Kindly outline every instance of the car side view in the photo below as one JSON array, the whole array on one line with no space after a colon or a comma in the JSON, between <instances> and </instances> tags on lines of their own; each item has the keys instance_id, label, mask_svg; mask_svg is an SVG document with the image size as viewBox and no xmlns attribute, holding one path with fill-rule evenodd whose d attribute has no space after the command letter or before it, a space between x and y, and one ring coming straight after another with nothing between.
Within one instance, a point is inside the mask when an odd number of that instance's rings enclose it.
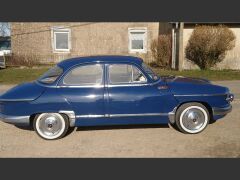
<instances>
[{"instance_id":1,"label":"car side view","mask_svg":"<svg viewBox=\"0 0 240 180\"><path fill-rule=\"evenodd\" d=\"M84 57L74 58L62 61L43 75L37 81L22 84L15 87L0 96L0 119L5 122L11 124L32 126L39 136L45 139L50 140L61 138L65 135L69 127L82 126L116 125L141 124L163 124L170 123L175 125L181 132L186 133L195 134L202 131L206 128L210 121L216 121L224 116L232 110L231 102L235 97L230 93L228 88L213 84L209 81L204 79L182 77L178 76L158 77L139 57L123 56L92 56L90 57Z\"/></svg>"}]
</instances>

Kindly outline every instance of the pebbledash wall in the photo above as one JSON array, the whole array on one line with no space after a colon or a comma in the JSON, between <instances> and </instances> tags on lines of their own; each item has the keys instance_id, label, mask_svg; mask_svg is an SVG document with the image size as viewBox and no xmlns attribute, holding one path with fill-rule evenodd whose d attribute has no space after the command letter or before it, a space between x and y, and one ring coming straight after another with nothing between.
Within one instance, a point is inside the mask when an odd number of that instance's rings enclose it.
<instances>
[{"instance_id":1,"label":"pebbledash wall","mask_svg":"<svg viewBox=\"0 0 240 180\"><path fill-rule=\"evenodd\" d=\"M80 56L101 55L130 55L143 57L145 61L152 61L150 46L152 40L157 38L159 33L159 23L134 23L136 22L128 23L79 23L73 22L75 23L11 23L12 49L13 56L35 59L45 63L55 63L67 58ZM58 35L61 36L61 31L68 32L69 50L56 50L55 38L56 38L55 30L60 31ZM135 50L131 48L131 40L135 38L137 40L143 38L144 40L144 46L142 50ZM64 34L59 41L63 38Z\"/></svg>"},{"instance_id":2,"label":"pebbledash wall","mask_svg":"<svg viewBox=\"0 0 240 180\"><path fill-rule=\"evenodd\" d=\"M227 52L225 59L214 67L214 69L234 69L239 70L240 68L240 25L236 24L230 24L232 25L227 25L234 33L236 37L235 47L230 51ZM184 51L189 39L194 28L193 26L185 26L183 33L183 43ZM191 62L186 58L185 58L183 62L183 69L199 69L199 67Z\"/></svg>"}]
</instances>

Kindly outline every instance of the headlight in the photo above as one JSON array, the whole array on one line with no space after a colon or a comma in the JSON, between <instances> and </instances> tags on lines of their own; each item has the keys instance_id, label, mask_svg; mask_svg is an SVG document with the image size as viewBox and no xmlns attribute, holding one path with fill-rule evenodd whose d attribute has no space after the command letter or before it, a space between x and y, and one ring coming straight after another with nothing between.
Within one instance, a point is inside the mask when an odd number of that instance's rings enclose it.
<instances>
[{"instance_id":1,"label":"headlight","mask_svg":"<svg viewBox=\"0 0 240 180\"><path fill-rule=\"evenodd\" d=\"M232 94L228 94L226 99L228 102L232 102L234 99L234 95Z\"/></svg>"}]
</instances>

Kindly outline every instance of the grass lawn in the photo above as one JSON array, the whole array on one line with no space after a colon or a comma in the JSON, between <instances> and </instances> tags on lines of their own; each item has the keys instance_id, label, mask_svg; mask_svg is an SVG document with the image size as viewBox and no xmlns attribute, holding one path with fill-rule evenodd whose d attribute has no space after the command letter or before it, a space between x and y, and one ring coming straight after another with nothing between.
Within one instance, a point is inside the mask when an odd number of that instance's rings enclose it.
<instances>
[{"instance_id":1,"label":"grass lawn","mask_svg":"<svg viewBox=\"0 0 240 180\"><path fill-rule=\"evenodd\" d=\"M240 70L186 70L182 71L168 70L164 70L153 68L154 72L158 74L159 76L164 75L173 75L190 77L203 78L214 81L225 80L240 80Z\"/></svg>"},{"instance_id":2,"label":"grass lawn","mask_svg":"<svg viewBox=\"0 0 240 180\"><path fill-rule=\"evenodd\" d=\"M48 67L43 67L35 69L31 68L26 68L22 69L18 68L14 68L0 69L0 84L18 84L20 83L32 81L36 79L50 68Z\"/></svg>"},{"instance_id":3,"label":"grass lawn","mask_svg":"<svg viewBox=\"0 0 240 180\"><path fill-rule=\"evenodd\" d=\"M205 78L211 80L240 80L240 71L230 70L206 70L202 71L198 70L187 70L179 72L180 71L167 70L163 70L155 68L154 71L161 76L162 75L175 75L191 77L196 77ZM28 68L21 69L19 68L13 68L1 69L0 72L0 84L18 84L24 82L32 81L36 79L46 71L50 68L48 67L40 67L36 69Z\"/></svg>"}]
</instances>

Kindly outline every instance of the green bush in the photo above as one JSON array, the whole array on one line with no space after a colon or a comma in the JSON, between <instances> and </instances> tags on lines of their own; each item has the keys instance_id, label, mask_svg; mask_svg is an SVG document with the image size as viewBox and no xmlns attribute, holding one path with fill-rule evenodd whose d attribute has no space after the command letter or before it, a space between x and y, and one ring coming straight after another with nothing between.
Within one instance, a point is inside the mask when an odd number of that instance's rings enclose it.
<instances>
[{"instance_id":1,"label":"green bush","mask_svg":"<svg viewBox=\"0 0 240 180\"><path fill-rule=\"evenodd\" d=\"M193 62L201 68L199 69L209 69L214 66L225 58L226 52L234 48L235 44L235 40L236 38L233 32L227 27L222 25L212 26L203 25L201 26L196 26L191 35L185 50L185 55L187 59Z\"/></svg>"},{"instance_id":2,"label":"green bush","mask_svg":"<svg viewBox=\"0 0 240 180\"><path fill-rule=\"evenodd\" d=\"M151 49L152 55L155 61L151 62L150 65L156 67L166 68L168 69L170 68L171 52L171 37L168 35L159 35L158 39L153 40L151 44Z\"/></svg>"}]
</instances>

